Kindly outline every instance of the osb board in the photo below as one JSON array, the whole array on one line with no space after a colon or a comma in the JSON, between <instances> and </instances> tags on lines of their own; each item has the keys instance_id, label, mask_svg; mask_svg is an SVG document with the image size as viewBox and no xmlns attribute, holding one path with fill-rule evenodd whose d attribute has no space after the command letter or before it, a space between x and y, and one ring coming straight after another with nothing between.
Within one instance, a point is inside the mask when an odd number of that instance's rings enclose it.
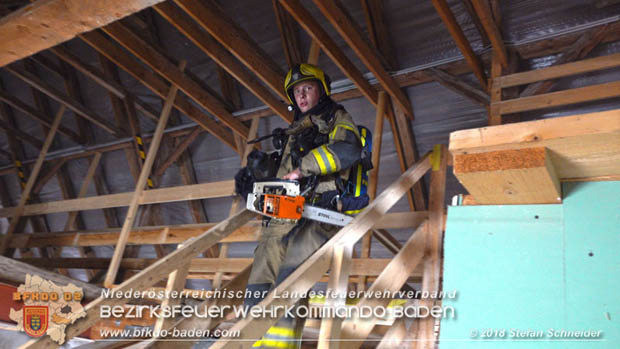
<instances>
[{"instance_id":1,"label":"osb board","mask_svg":"<svg viewBox=\"0 0 620 349\"><path fill-rule=\"evenodd\" d=\"M620 176L620 110L608 111L564 117L458 131L451 133L449 149L453 155L537 147L546 147L549 151L550 158L560 179L568 179L613 176Z\"/></svg>"},{"instance_id":2,"label":"osb board","mask_svg":"<svg viewBox=\"0 0 620 349\"><path fill-rule=\"evenodd\" d=\"M549 204L561 202L561 191L559 182L548 153L543 147L509 150L470 154L458 154L454 156L454 173L457 178L474 198L477 204Z\"/></svg>"}]
</instances>

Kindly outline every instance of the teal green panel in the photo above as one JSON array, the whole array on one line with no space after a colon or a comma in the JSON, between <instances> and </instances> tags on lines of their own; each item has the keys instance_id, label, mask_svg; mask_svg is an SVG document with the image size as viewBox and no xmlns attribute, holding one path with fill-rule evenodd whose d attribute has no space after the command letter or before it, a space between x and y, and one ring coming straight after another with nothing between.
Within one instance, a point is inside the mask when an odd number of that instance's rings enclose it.
<instances>
[{"instance_id":1,"label":"teal green panel","mask_svg":"<svg viewBox=\"0 0 620 349\"><path fill-rule=\"evenodd\" d=\"M457 290L457 299L445 299L443 305L455 307L457 319L442 319L439 348L620 348L620 234L620 182L565 183L564 188L565 197L563 205L477 206L450 207L444 246L444 291ZM548 329L576 331L602 331L602 337L595 340L579 338L551 339ZM541 338L528 339L511 336L513 328L537 334L542 330ZM497 332L494 340L479 338L484 329L505 330L503 336ZM479 333L474 340L469 337L472 329Z\"/></svg>"},{"instance_id":2,"label":"teal green panel","mask_svg":"<svg viewBox=\"0 0 620 349\"><path fill-rule=\"evenodd\" d=\"M530 205L526 206L472 206L450 207L444 249L444 291L457 290L456 300L445 299L443 305L452 305L456 311L456 319L442 319L439 348L497 348L522 347L525 342L508 339L511 330L540 330L561 325L563 314L559 317L549 316L564 308L564 295L559 285L563 285L563 234L562 219L563 211L561 205ZM480 335L471 341L470 334L473 329L479 333L487 329L505 330L504 338L495 335L495 341L479 339Z\"/></svg>"},{"instance_id":3,"label":"teal green panel","mask_svg":"<svg viewBox=\"0 0 620 349\"><path fill-rule=\"evenodd\" d=\"M568 328L591 328L604 331L603 338L610 348L620 348L620 182L598 182L596 183L566 183L563 189L567 196L563 204L565 221L566 251L566 287L567 311L566 323Z\"/></svg>"}]
</instances>

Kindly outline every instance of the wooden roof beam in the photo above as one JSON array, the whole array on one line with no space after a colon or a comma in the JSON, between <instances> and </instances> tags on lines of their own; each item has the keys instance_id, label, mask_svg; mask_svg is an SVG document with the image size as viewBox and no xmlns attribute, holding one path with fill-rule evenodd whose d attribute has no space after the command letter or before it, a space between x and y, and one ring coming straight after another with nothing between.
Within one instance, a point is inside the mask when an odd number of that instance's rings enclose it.
<instances>
[{"instance_id":1,"label":"wooden roof beam","mask_svg":"<svg viewBox=\"0 0 620 349\"><path fill-rule=\"evenodd\" d=\"M251 74L247 72L241 64L225 49L215 40L210 36L204 32L196 22L189 18L187 14L171 3L163 3L153 8L162 16L188 38L220 66L224 69L271 109L286 122L291 123L293 117L287 109L286 105L279 100Z\"/></svg>"},{"instance_id":2,"label":"wooden roof beam","mask_svg":"<svg viewBox=\"0 0 620 349\"><path fill-rule=\"evenodd\" d=\"M44 114L13 96L12 96L5 91L0 89L0 100L15 109L20 111L26 115L40 122L47 127L51 127L52 121L48 116ZM70 129L60 125L59 129L59 133L63 134L73 141L79 144L83 144L83 139L76 133Z\"/></svg>"},{"instance_id":3,"label":"wooden roof beam","mask_svg":"<svg viewBox=\"0 0 620 349\"><path fill-rule=\"evenodd\" d=\"M482 62L474 52L469 42L463 32L454 15L447 4L446 0L431 0L437 12L446 26L457 46L465 58L482 87L486 90L488 89L487 83L487 79Z\"/></svg>"},{"instance_id":4,"label":"wooden roof beam","mask_svg":"<svg viewBox=\"0 0 620 349\"><path fill-rule=\"evenodd\" d=\"M471 0L477 15L481 22L488 37L491 42L493 49L499 60L503 68L508 68L508 55L499 29L494 19L492 10L488 0Z\"/></svg>"},{"instance_id":5,"label":"wooden roof beam","mask_svg":"<svg viewBox=\"0 0 620 349\"><path fill-rule=\"evenodd\" d=\"M42 147L44 142L31 135L12 126L7 122L0 120L0 128L4 130L7 134L10 133L16 138L28 143L34 147L39 151Z\"/></svg>"},{"instance_id":6,"label":"wooden roof beam","mask_svg":"<svg viewBox=\"0 0 620 349\"><path fill-rule=\"evenodd\" d=\"M371 86L369 82L365 79L363 75L347 57L334 41L330 38L326 31L322 28L305 7L297 0L280 0L280 4L292 15L313 39L313 42L318 42L322 49L343 72L348 78L356 84L361 92L372 104L376 106L378 102L378 93L376 89Z\"/></svg>"},{"instance_id":7,"label":"wooden roof beam","mask_svg":"<svg viewBox=\"0 0 620 349\"><path fill-rule=\"evenodd\" d=\"M135 103L137 109L141 111L146 116L156 122L158 120L159 114L154 108L137 98L136 96L129 92L119 83L109 79L100 71L94 67L86 63L65 48L58 46L49 50L61 60L65 62L98 84L109 92L122 99L129 98ZM58 69L56 72L60 72Z\"/></svg>"},{"instance_id":8,"label":"wooden roof beam","mask_svg":"<svg viewBox=\"0 0 620 349\"><path fill-rule=\"evenodd\" d=\"M150 71L134 59L128 54L97 31L94 31L80 36L80 38L117 65L122 68L135 78L161 97L165 97L169 85L154 73ZM236 151L236 147L231 132L217 123L193 105L183 96L178 96L175 100L175 107L197 123L206 130Z\"/></svg>"},{"instance_id":9,"label":"wooden roof beam","mask_svg":"<svg viewBox=\"0 0 620 349\"><path fill-rule=\"evenodd\" d=\"M462 2L465 6L466 11L468 12L469 16L476 28L481 38L483 46L486 47L490 45L490 41L488 36L481 21L476 12L471 0L462 0Z\"/></svg>"},{"instance_id":10,"label":"wooden roof beam","mask_svg":"<svg viewBox=\"0 0 620 349\"><path fill-rule=\"evenodd\" d=\"M253 72L283 100L287 102L287 97L283 90L285 74L282 70L256 42L227 14L213 1L175 0L173 1L186 12L239 60L244 64Z\"/></svg>"},{"instance_id":11,"label":"wooden roof beam","mask_svg":"<svg viewBox=\"0 0 620 349\"><path fill-rule=\"evenodd\" d=\"M387 25L383 11L383 0L360 0L366 17L366 21L370 39L373 45L381 54L380 58L384 59L386 69L391 70L395 70L397 66L396 56L389 36Z\"/></svg>"},{"instance_id":12,"label":"wooden roof beam","mask_svg":"<svg viewBox=\"0 0 620 349\"><path fill-rule=\"evenodd\" d=\"M44 93L53 99L71 109L75 114L92 122L109 133L117 137L123 136L122 131L117 128L101 116L91 111L80 103L69 97L33 74L23 69L11 66L4 68L28 84Z\"/></svg>"},{"instance_id":13,"label":"wooden roof beam","mask_svg":"<svg viewBox=\"0 0 620 349\"><path fill-rule=\"evenodd\" d=\"M394 80L383 67L380 59L378 55L364 39L356 24L350 17L339 1L335 0L331 1L327 0L313 0L316 5L345 40L353 49L362 61L374 75L389 95L393 98L393 102L398 105L403 112L413 120L414 116L412 107L410 101Z\"/></svg>"},{"instance_id":14,"label":"wooden roof beam","mask_svg":"<svg viewBox=\"0 0 620 349\"><path fill-rule=\"evenodd\" d=\"M247 139L248 132L248 128L232 115L226 108L226 106L220 103L217 98L204 89L196 82L190 78L164 56L134 33L118 21L102 28L104 31L120 44L135 55L142 61L152 69L160 74L181 90L187 95L208 111L214 115L244 139Z\"/></svg>"},{"instance_id":15,"label":"wooden roof beam","mask_svg":"<svg viewBox=\"0 0 620 349\"><path fill-rule=\"evenodd\" d=\"M299 39L299 34L295 23L290 16L281 6L277 0L272 0L272 3L278 26L285 56L288 66L292 68L295 64L304 63L305 61Z\"/></svg>"},{"instance_id":16,"label":"wooden roof beam","mask_svg":"<svg viewBox=\"0 0 620 349\"><path fill-rule=\"evenodd\" d=\"M46 0L36 2L26 6L0 19L0 37L12 39L0 41L0 66L4 66L71 39L81 33L86 32L115 21L158 3L164 0L111 0L107 1L93 0Z\"/></svg>"}]
</instances>

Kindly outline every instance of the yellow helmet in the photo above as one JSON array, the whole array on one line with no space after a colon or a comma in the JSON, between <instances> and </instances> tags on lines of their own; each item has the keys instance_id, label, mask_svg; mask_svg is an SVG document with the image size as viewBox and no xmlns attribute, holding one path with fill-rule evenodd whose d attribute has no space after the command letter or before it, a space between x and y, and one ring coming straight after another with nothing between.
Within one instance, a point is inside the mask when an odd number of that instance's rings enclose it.
<instances>
[{"instance_id":1,"label":"yellow helmet","mask_svg":"<svg viewBox=\"0 0 620 349\"><path fill-rule=\"evenodd\" d=\"M310 80L317 80L323 88L326 96L330 96L330 77L322 71L319 67L306 63L297 64L290 69L285 79L285 91L290 102L293 106L295 103L295 99L293 94L292 87L299 82Z\"/></svg>"}]
</instances>

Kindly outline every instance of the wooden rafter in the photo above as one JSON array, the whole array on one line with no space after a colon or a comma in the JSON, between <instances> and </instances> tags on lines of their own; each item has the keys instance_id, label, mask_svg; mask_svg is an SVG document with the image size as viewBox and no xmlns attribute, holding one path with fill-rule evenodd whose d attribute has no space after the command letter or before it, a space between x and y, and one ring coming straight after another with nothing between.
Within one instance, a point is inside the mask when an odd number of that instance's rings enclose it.
<instances>
[{"instance_id":1,"label":"wooden rafter","mask_svg":"<svg viewBox=\"0 0 620 349\"><path fill-rule=\"evenodd\" d=\"M31 135L12 126L8 123L4 121L0 120L0 129L4 130L7 133L11 133L14 137L23 141L31 145L37 149L37 151L41 149L43 145L43 141Z\"/></svg>"},{"instance_id":2,"label":"wooden rafter","mask_svg":"<svg viewBox=\"0 0 620 349\"><path fill-rule=\"evenodd\" d=\"M286 60L289 67L293 67L294 64L304 63L303 55L300 44L298 31L295 23L290 16L284 10L279 3L278 0L272 0L273 7L280 34L281 39Z\"/></svg>"},{"instance_id":3,"label":"wooden rafter","mask_svg":"<svg viewBox=\"0 0 620 349\"><path fill-rule=\"evenodd\" d=\"M476 12L471 0L462 0L462 2L465 6L466 11L468 12L469 16L476 28L481 38L483 46L486 47L491 43L482 24Z\"/></svg>"},{"instance_id":4,"label":"wooden rafter","mask_svg":"<svg viewBox=\"0 0 620 349\"><path fill-rule=\"evenodd\" d=\"M90 121L114 136L118 137L123 135L121 131L111 124L101 116L95 113L52 86L35 76L31 73L20 68L11 66L4 68L30 85L36 88L58 102L64 105L78 115Z\"/></svg>"},{"instance_id":5,"label":"wooden rafter","mask_svg":"<svg viewBox=\"0 0 620 349\"><path fill-rule=\"evenodd\" d=\"M3 66L46 49L73 38L78 34L89 31L129 15L158 3L163 0L114 0L110 1L88 0L45 0L28 5L14 12L0 20L0 37L12 39L0 42L0 66Z\"/></svg>"},{"instance_id":6,"label":"wooden rafter","mask_svg":"<svg viewBox=\"0 0 620 349\"><path fill-rule=\"evenodd\" d=\"M126 71L160 97L165 97L168 89L168 84L134 59L119 47L106 38L99 32L94 31L89 33L81 35L80 38L86 42L107 58ZM177 96L175 103L175 107L185 114L214 136L226 144L235 149L235 144L231 132L217 123L192 104L185 97Z\"/></svg>"},{"instance_id":7,"label":"wooden rafter","mask_svg":"<svg viewBox=\"0 0 620 349\"><path fill-rule=\"evenodd\" d=\"M474 74L480 83L483 89L487 90L487 79L482 62L473 50L469 42L465 36L461 28L445 0L431 0L437 12L446 26L459 49L468 63Z\"/></svg>"},{"instance_id":8,"label":"wooden rafter","mask_svg":"<svg viewBox=\"0 0 620 349\"><path fill-rule=\"evenodd\" d=\"M201 87L198 83L182 72L170 61L129 29L119 22L103 27L103 31L112 37L119 43L143 61L143 62L163 76L204 108L213 114L225 124L244 139L247 139L248 130L247 127L229 113L225 106L218 101L217 98Z\"/></svg>"},{"instance_id":9,"label":"wooden rafter","mask_svg":"<svg viewBox=\"0 0 620 349\"><path fill-rule=\"evenodd\" d=\"M253 76L247 72L237 60L215 40L210 36L202 31L199 25L191 19L188 15L171 3L163 3L153 8L161 15L192 41L210 57L221 67L234 77L264 103L268 106L279 116L288 123L292 122L292 116L284 104L280 101L269 91Z\"/></svg>"},{"instance_id":10,"label":"wooden rafter","mask_svg":"<svg viewBox=\"0 0 620 349\"><path fill-rule=\"evenodd\" d=\"M381 85L392 98L394 103L398 105L403 112L412 119L414 118L412 107L409 99L383 67L376 51L366 42L356 24L350 17L339 1L335 0L331 1L325 0L313 0L316 5L345 40L353 49L361 60L379 81Z\"/></svg>"},{"instance_id":11,"label":"wooden rafter","mask_svg":"<svg viewBox=\"0 0 620 349\"><path fill-rule=\"evenodd\" d=\"M0 90L0 100L5 103L9 105L13 108L22 112L23 113L49 127L51 126L52 121L48 116L43 114L39 111L25 103L3 90ZM76 133L69 129L63 126L59 126L59 133L66 136L75 142L79 144L83 142L82 138Z\"/></svg>"},{"instance_id":12,"label":"wooden rafter","mask_svg":"<svg viewBox=\"0 0 620 349\"><path fill-rule=\"evenodd\" d=\"M385 69L392 70L397 68L397 63L393 48L388 31L386 20L384 15L383 2L382 0L360 0L366 17L366 21L370 39L373 45L381 54L387 64Z\"/></svg>"},{"instance_id":13,"label":"wooden rafter","mask_svg":"<svg viewBox=\"0 0 620 349\"><path fill-rule=\"evenodd\" d=\"M344 73L350 79L354 82L364 96L375 106L378 101L378 93L368 82L361 73L345 55L337 45L321 27L304 6L297 0L292 0L288 1L280 0L280 4L293 16L313 39L313 42L319 43L322 49Z\"/></svg>"},{"instance_id":14,"label":"wooden rafter","mask_svg":"<svg viewBox=\"0 0 620 349\"><path fill-rule=\"evenodd\" d=\"M241 27L212 0L204 2L189 0L174 0L176 4L186 12L229 51L253 72L283 100L288 100L283 90L284 82L284 73L278 65L251 38Z\"/></svg>"},{"instance_id":15,"label":"wooden rafter","mask_svg":"<svg viewBox=\"0 0 620 349\"><path fill-rule=\"evenodd\" d=\"M508 54L503 42L502 36L498 25L494 19L493 10L487 0L471 0L477 15L481 22L488 37L491 42L494 52L497 56L503 68L508 68ZM499 8L495 9L499 11Z\"/></svg>"}]
</instances>

